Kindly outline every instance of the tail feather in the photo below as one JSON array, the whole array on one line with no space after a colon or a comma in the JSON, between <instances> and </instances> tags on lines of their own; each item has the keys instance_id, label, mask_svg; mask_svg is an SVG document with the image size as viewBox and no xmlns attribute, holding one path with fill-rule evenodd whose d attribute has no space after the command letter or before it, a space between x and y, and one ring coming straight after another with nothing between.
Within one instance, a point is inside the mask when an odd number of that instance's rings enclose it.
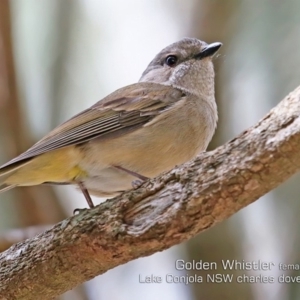
<instances>
[{"instance_id":1,"label":"tail feather","mask_svg":"<svg viewBox=\"0 0 300 300\"><path fill-rule=\"evenodd\" d=\"M14 188L15 187L17 186L15 185L11 185L7 184L3 183L5 184L0 185L0 193L7 191Z\"/></svg>"},{"instance_id":2,"label":"tail feather","mask_svg":"<svg viewBox=\"0 0 300 300\"><path fill-rule=\"evenodd\" d=\"M17 186L17 184L14 184L6 183L7 178L8 178L21 167L28 163L26 162L24 163L14 164L6 166L5 165L2 169L0 166L0 193L10 190Z\"/></svg>"},{"instance_id":3,"label":"tail feather","mask_svg":"<svg viewBox=\"0 0 300 300\"><path fill-rule=\"evenodd\" d=\"M4 176L10 175L11 173L16 171L17 170L21 167L28 164L29 162L30 161L26 161L24 162L16 163L9 165L4 165L2 168L0 165L0 178Z\"/></svg>"}]
</instances>

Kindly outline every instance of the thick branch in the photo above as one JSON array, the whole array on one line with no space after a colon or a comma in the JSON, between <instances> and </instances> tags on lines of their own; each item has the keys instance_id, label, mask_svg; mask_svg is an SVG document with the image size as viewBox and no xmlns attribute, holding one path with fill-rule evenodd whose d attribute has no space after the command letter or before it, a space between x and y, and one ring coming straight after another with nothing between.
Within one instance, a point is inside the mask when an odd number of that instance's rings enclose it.
<instances>
[{"instance_id":1,"label":"thick branch","mask_svg":"<svg viewBox=\"0 0 300 300\"><path fill-rule=\"evenodd\" d=\"M32 238L42 232L52 227L52 226L48 225L40 226L42 225L38 226L32 226L24 228L16 229L9 230L4 233L0 233L0 252L3 252L14 244L15 244L26 239Z\"/></svg>"},{"instance_id":2,"label":"thick branch","mask_svg":"<svg viewBox=\"0 0 300 300\"><path fill-rule=\"evenodd\" d=\"M150 255L184 241L230 216L274 188L297 172L300 168L300 86L285 99L255 126L249 129L233 140L211 152L202 154L194 160L176 168L170 172L148 182L137 190L129 191L90 210L86 210L58 224L35 238L16 244L0 255L0 299L51 299L81 283L114 267L139 257Z\"/></svg>"}]
</instances>

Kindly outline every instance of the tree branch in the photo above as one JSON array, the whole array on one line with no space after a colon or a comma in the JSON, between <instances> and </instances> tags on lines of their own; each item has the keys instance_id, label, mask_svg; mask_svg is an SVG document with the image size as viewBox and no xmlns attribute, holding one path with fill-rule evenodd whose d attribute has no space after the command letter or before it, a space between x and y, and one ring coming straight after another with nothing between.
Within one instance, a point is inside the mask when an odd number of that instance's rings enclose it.
<instances>
[{"instance_id":1,"label":"tree branch","mask_svg":"<svg viewBox=\"0 0 300 300\"><path fill-rule=\"evenodd\" d=\"M0 234L0 252L2 252L12 246L12 245L25 240L26 239L32 238L44 231L51 228L53 226L47 225L41 225L37 226L30 226L25 228L13 229Z\"/></svg>"},{"instance_id":2,"label":"tree branch","mask_svg":"<svg viewBox=\"0 0 300 300\"><path fill-rule=\"evenodd\" d=\"M0 255L0 299L51 299L81 283L131 260L161 251L186 240L222 221L274 188L300 170L300 86L287 97L263 119L257 124L226 144L213 151L201 154L195 159L146 183L138 189L129 191L94 208L67 219L34 238L14 245Z\"/></svg>"}]
</instances>

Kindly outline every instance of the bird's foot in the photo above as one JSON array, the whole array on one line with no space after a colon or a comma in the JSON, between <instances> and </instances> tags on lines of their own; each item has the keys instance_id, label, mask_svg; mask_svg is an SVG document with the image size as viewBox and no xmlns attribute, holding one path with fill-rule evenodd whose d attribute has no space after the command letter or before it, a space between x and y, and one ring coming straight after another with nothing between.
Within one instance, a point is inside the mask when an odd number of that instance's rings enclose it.
<instances>
[{"instance_id":1,"label":"bird's foot","mask_svg":"<svg viewBox=\"0 0 300 300\"><path fill-rule=\"evenodd\" d=\"M139 189L137 188L141 187L141 185L145 182L141 180L136 179L138 180L131 181L133 182L131 183L134 190L135 189Z\"/></svg>"},{"instance_id":2,"label":"bird's foot","mask_svg":"<svg viewBox=\"0 0 300 300\"><path fill-rule=\"evenodd\" d=\"M80 213L86 210L88 209L86 208L76 208L75 210L74 208L73 215L81 214Z\"/></svg>"},{"instance_id":3,"label":"bird's foot","mask_svg":"<svg viewBox=\"0 0 300 300\"><path fill-rule=\"evenodd\" d=\"M138 189L145 181L149 179L149 178L133 171L127 169L120 166L114 166L114 167L127 173L137 178L139 178L138 179L131 182L133 189Z\"/></svg>"}]
</instances>

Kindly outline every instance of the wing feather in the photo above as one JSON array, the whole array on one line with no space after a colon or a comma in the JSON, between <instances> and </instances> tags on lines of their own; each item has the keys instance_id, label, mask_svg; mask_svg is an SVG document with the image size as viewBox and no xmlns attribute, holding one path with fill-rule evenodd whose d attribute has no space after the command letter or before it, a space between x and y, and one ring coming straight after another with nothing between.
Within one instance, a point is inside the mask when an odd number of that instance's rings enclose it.
<instances>
[{"instance_id":1,"label":"wing feather","mask_svg":"<svg viewBox=\"0 0 300 300\"><path fill-rule=\"evenodd\" d=\"M147 82L144 82L131 85L118 90L101 100L91 107L76 115L56 128L25 152L4 165L0 167L0 170L6 167L10 167L14 164L18 164L31 158L49 151L55 150L66 146L80 144L96 138L114 136L114 134L121 135L126 133L129 129L136 130L151 120L162 111L167 109L186 95L180 90L170 86Z\"/></svg>"}]
</instances>

